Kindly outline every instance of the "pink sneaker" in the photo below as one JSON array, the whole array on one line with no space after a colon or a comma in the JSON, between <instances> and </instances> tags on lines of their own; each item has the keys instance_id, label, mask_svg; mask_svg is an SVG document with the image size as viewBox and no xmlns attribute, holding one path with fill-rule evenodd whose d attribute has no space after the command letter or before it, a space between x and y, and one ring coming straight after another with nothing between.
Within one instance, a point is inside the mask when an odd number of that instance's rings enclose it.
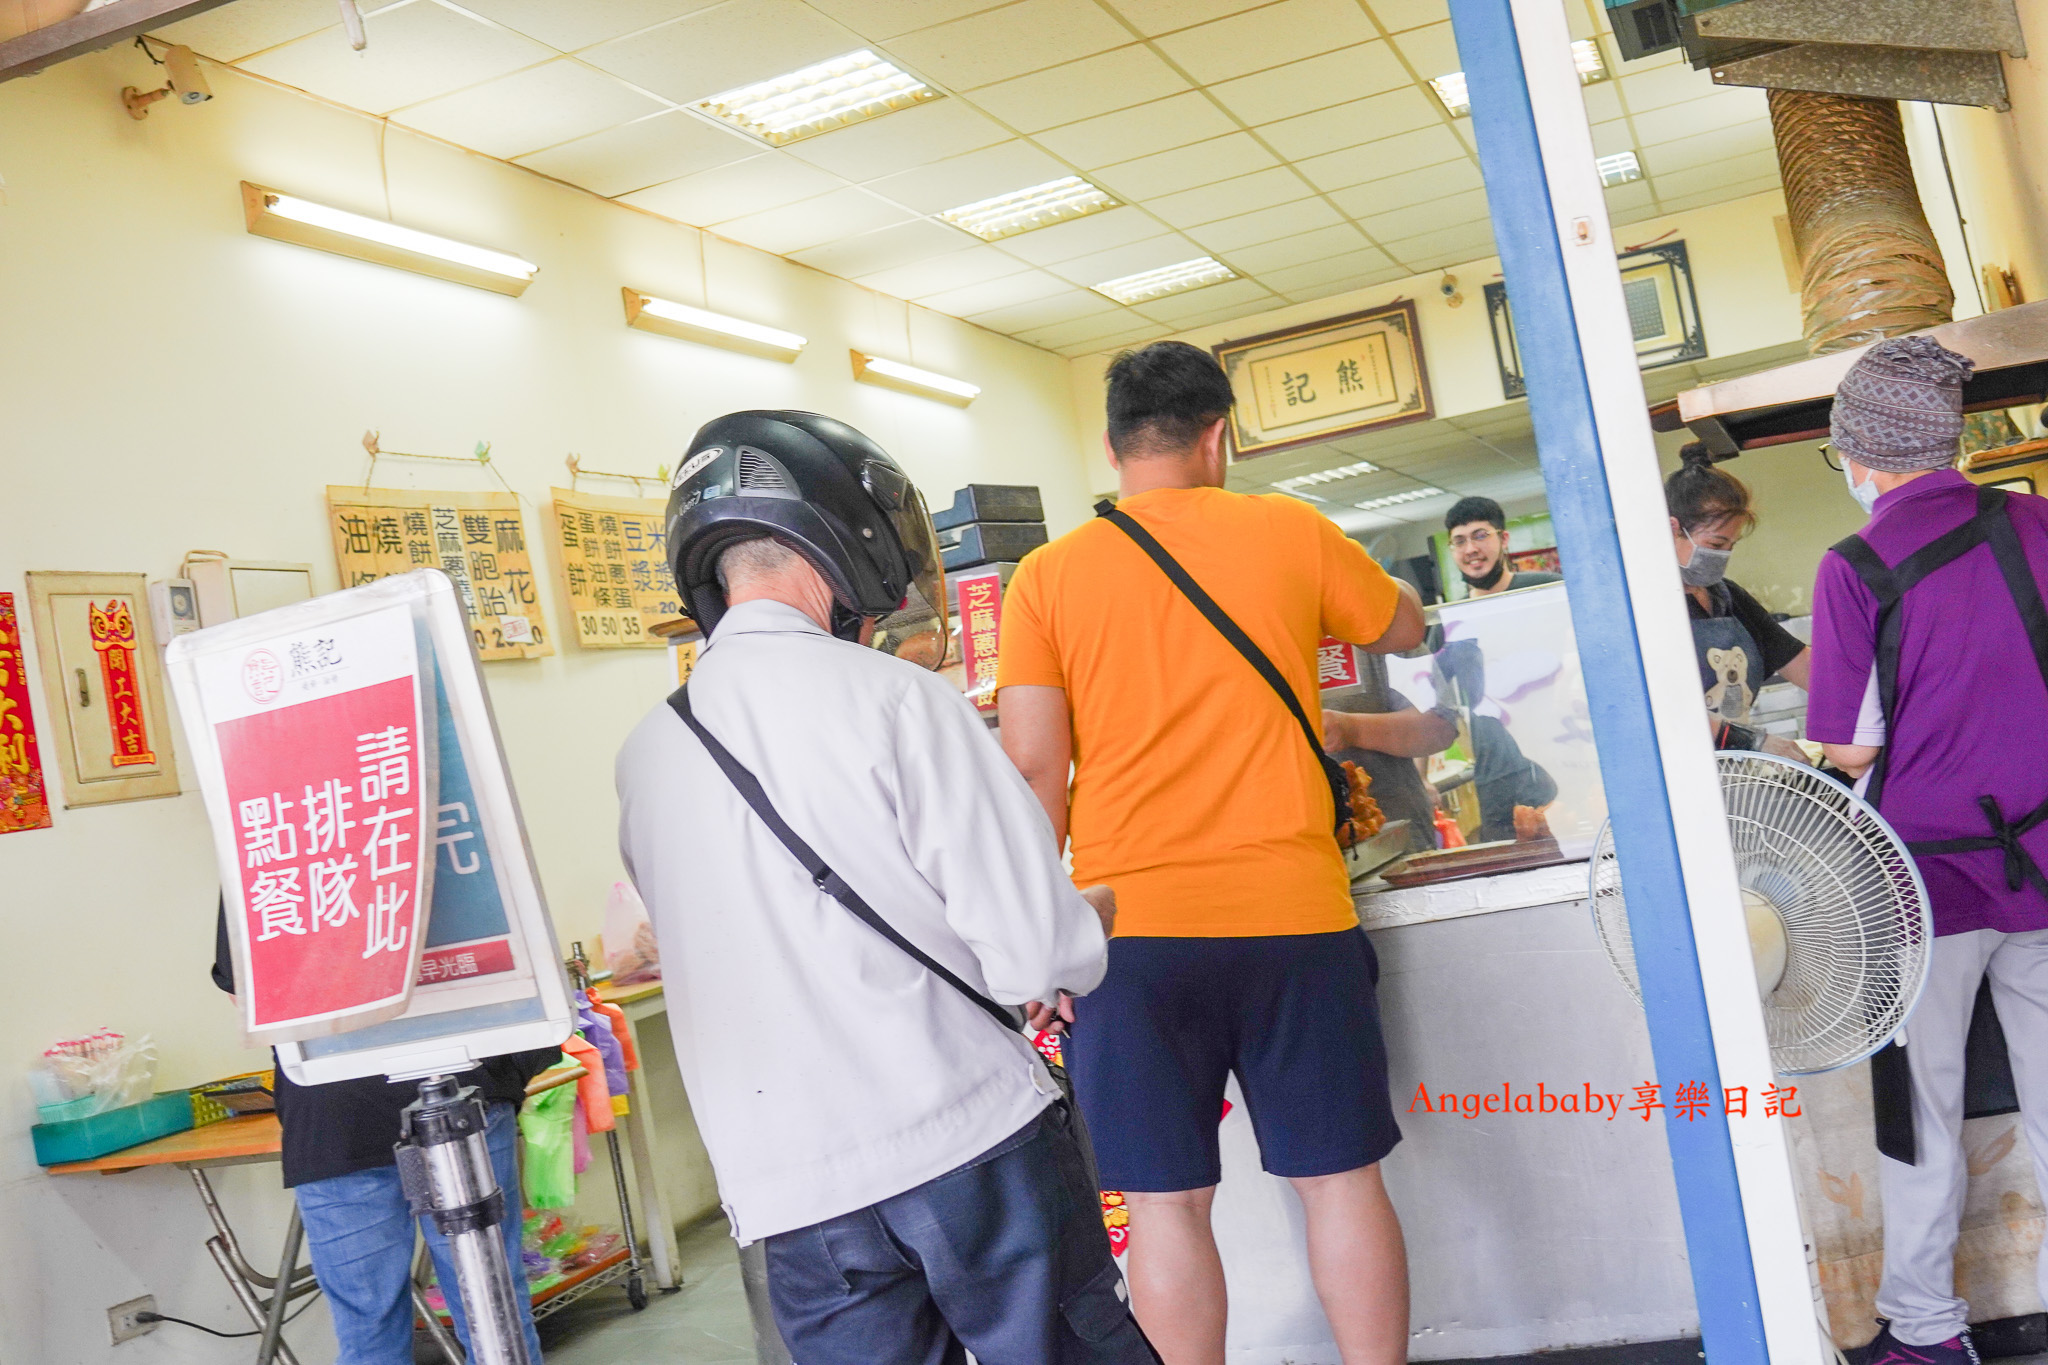
<instances>
[{"instance_id":1,"label":"pink sneaker","mask_svg":"<svg viewBox=\"0 0 2048 1365\"><path fill-rule=\"evenodd\" d=\"M1911 1345L1896 1340L1891 1333L1889 1320L1879 1319L1881 1330L1862 1356L1862 1365L1982 1365L1968 1329L1941 1343L1924 1346Z\"/></svg>"}]
</instances>

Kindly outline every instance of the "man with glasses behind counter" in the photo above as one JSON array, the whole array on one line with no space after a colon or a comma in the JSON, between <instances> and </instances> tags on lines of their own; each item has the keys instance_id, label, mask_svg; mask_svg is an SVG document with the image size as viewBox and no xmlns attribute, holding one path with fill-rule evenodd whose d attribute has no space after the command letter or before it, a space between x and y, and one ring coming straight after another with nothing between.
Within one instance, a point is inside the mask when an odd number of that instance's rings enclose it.
<instances>
[{"instance_id":1,"label":"man with glasses behind counter","mask_svg":"<svg viewBox=\"0 0 2048 1365\"><path fill-rule=\"evenodd\" d=\"M1457 564L1471 597L1483 597L1521 588L1533 587L1562 581L1562 575L1554 572L1514 569L1508 558L1509 537L1501 504L1483 496L1468 496L1455 503L1446 515L1445 523L1453 560Z\"/></svg>"}]
</instances>

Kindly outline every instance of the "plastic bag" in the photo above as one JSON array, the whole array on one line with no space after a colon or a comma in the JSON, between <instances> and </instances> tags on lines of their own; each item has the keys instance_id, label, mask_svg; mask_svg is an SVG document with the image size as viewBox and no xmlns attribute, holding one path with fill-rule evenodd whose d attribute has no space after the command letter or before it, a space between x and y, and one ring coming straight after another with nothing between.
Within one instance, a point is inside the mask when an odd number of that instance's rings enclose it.
<instances>
[{"instance_id":1,"label":"plastic bag","mask_svg":"<svg viewBox=\"0 0 2048 1365\"><path fill-rule=\"evenodd\" d=\"M625 881L614 882L607 902L603 934L606 960L614 985L661 980L659 947L644 904L633 886Z\"/></svg>"},{"instance_id":2,"label":"plastic bag","mask_svg":"<svg viewBox=\"0 0 2048 1365\"><path fill-rule=\"evenodd\" d=\"M574 1204L576 1188L572 1160L571 1112L576 1102L576 1088L564 1085L553 1088L529 1100L520 1111L519 1124L525 1140L524 1181L527 1207L537 1209L564 1208Z\"/></svg>"},{"instance_id":3,"label":"plastic bag","mask_svg":"<svg viewBox=\"0 0 2048 1365\"><path fill-rule=\"evenodd\" d=\"M61 1040L46 1049L30 1072L31 1087L40 1108L76 1104L76 1110L64 1117L86 1117L115 1108L142 1103L152 1096L157 1055L150 1035L132 1038L104 1028L94 1034Z\"/></svg>"}]
</instances>

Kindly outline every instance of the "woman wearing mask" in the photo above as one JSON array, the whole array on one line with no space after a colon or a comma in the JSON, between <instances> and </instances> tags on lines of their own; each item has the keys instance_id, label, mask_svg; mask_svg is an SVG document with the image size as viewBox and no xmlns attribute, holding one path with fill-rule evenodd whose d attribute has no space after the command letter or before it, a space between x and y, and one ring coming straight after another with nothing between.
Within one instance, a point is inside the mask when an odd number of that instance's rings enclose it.
<instances>
[{"instance_id":1,"label":"woman wearing mask","mask_svg":"<svg viewBox=\"0 0 2048 1365\"><path fill-rule=\"evenodd\" d=\"M1724 576L1735 545L1756 523L1749 491L1741 481L1712 465L1704 446L1694 443L1681 450L1681 467L1666 480L1665 490L1674 548L1684 586L1701 680L1717 748L1763 750L1804 760L1796 745L1766 735L1748 725L1751 707L1764 680L1776 673L1804 689L1809 679L1810 653L1806 645L1777 622L1745 589Z\"/></svg>"}]
</instances>

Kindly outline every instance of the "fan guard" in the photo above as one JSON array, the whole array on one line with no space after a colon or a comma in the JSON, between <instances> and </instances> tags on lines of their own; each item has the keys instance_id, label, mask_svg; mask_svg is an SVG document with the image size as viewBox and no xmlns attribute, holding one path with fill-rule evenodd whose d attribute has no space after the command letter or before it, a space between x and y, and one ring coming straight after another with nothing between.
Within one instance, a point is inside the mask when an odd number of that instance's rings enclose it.
<instances>
[{"instance_id":1,"label":"fan guard","mask_svg":"<svg viewBox=\"0 0 2048 1365\"><path fill-rule=\"evenodd\" d=\"M1811 767L1760 753L1726 750L1716 755L1736 867L1758 966L1760 992L1774 1065L1784 1075L1829 1071L1864 1059L1892 1038L1911 1010L1923 985L1933 933L1924 885L1905 845L1873 807ZM1589 894L1596 931L1616 972L1639 1005L1642 997L1610 826L1602 826L1590 864Z\"/></svg>"}]
</instances>

